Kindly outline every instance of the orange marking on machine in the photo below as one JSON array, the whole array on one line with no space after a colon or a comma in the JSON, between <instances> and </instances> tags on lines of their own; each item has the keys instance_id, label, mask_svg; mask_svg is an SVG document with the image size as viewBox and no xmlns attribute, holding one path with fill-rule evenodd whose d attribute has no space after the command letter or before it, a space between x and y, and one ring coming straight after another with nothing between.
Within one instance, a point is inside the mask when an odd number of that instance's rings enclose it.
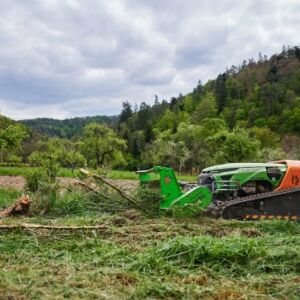
<instances>
[{"instance_id":1,"label":"orange marking on machine","mask_svg":"<svg viewBox=\"0 0 300 300\"><path fill-rule=\"evenodd\" d=\"M289 188L296 187L300 186L300 163L299 161L287 160L283 160L279 161L275 161L275 163L282 163L286 164L287 168L286 172L280 184L276 189L277 191Z\"/></svg>"}]
</instances>

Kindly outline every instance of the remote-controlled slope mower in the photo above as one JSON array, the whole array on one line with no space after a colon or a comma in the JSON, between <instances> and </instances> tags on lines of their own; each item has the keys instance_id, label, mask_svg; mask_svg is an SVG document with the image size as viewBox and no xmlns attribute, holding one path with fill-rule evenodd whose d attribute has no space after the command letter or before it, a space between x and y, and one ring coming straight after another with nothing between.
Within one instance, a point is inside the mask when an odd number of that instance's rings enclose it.
<instances>
[{"instance_id":1,"label":"remote-controlled slope mower","mask_svg":"<svg viewBox=\"0 0 300 300\"><path fill-rule=\"evenodd\" d=\"M166 210L176 206L184 207L189 204L197 204L201 208L206 209L215 216L219 216L224 218L247 219L270 219L274 218L295 220L300 219L300 161L284 160L268 163L232 163L214 166L204 169L198 177L198 184L194 186L188 185L189 189L184 192L181 188L177 180L173 168L156 166L149 170L139 171L140 180L141 184L147 186L154 191L160 194L161 198L160 203L160 209Z\"/></svg>"}]
</instances>

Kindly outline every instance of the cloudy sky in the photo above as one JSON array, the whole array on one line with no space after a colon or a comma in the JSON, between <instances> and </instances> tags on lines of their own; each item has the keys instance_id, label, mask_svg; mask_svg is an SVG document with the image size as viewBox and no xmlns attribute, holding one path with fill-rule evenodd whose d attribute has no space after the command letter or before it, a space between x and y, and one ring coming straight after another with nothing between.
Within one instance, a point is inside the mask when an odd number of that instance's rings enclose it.
<instances>
[{"instance_id":1,"label":"cloudy sky","mask_svg":"<svg viewBox=\"0 0 300 300\"><path fill-rule=\"evenodd\" d=\"M300 1L296 0L223 0L83 0L0 0L0 113L16 119L46 117L64 118L76 116L119 113L123 100L128 100L132 103L152 102L156 93L160 100L191 91L200 78L204 83L233 64L239 64L245 59L252 57L256 58L259 52L269 55L280 51L283 45L300 45Z\"/></svg>"}]
</instances>

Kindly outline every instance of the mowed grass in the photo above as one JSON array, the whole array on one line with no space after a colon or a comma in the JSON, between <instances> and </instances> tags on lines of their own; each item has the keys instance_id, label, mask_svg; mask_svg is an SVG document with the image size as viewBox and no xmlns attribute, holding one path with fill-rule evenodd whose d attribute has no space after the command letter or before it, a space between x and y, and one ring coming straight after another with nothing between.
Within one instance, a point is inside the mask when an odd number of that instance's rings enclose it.
<instances>
[{"instance_id":1,"label":"mowed grass","mask_svg":"<svg viewBox=\"0 0 300 300\"><path fill-rule=\"evenodd\" d=\"M34 167L0 167L0 176L24 176L35 169ZM138 176L135 172L129 171L112 170L107 172L106 177L110 179L115 179L134 180L138 180ZM80 175L80 171L77 169L72 172L72 170L67 168L61 168L58 173L59 178L60 177L77 177ZM182 175L177 175L178 180L186 181L191 182L196 182L198 176L194 175L195 176L180 174Z\"/></svg>"},{"instance_id":2,"label":"mowed grass","mask_svg":"<svg viewBox=\"0 0 300 300\"><path fill-rule=\"evenodd\" d=\"M0 222L7 225L25 223L56 225L103 225L102 230L79 230L75 231L57 230L36 230L10 229L0 231L0 298L51 299L75 298L96 299L299 299L300 291L300 223L295 222L275 221L246 222L218 220L197 216L190 218L178 218L162 216L150 217L134 210L127 210L114 214L102 212L99 205L78 192L70 192L61 197L53 212L45 216L25 217L4 219ZM19 192L1 190L0 206L7 206Z\"/></svg>"}]
</instances>

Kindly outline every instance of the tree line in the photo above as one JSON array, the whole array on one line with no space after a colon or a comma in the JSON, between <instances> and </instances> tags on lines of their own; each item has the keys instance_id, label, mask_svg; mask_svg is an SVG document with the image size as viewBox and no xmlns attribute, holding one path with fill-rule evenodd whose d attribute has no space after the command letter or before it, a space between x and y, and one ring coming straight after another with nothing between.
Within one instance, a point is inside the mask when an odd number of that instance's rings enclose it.
<instances>
[{"instance_id":1,"label":"tree line","mask_svg":"<svg viewBox=\"0 0 300 300\"><path fill-rule=\"evenodd\" d=\"M179 171L189 171L193 168L200 169L209 165L228 162L257 161L264 161L287 158L300 160L300 47L283 47L281 52L268 58L260 53L256 60L252 58L238 66L233 66L203 85L200 80L194 90L186 95L181 94L168 100L160 100L156 95L152 106L144 102L134 107L127 101L123 102L122 110L119 117L84 120L76 117L76 122L69 121L62 123L47 121L47 126L43 128L43 119L35 120L34 127L31 120L21 124L7 121L0 126L1 161L18 161L36 164L41 160L57 161L60 165L75 168L81 165L93 167L107 166L133 170L159 164L172 166ZM55 124L56 132L68 131L65 135L49 133L49 124ZM9 135L14 141L6 140Z\"/></svg>"}]
</instances>

